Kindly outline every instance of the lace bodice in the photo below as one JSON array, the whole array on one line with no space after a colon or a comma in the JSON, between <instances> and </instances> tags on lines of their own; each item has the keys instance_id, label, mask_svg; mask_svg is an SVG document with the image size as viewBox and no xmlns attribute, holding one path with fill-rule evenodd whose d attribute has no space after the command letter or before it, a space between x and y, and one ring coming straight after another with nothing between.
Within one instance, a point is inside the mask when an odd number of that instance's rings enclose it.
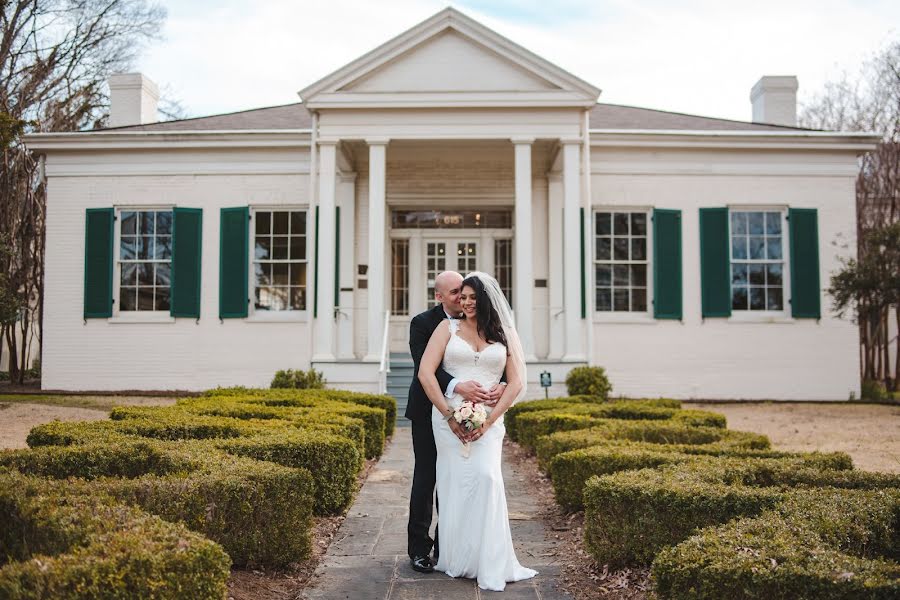
<instances>
[{"instance_id":1,"label":"lace bodice","mask_svg":"<svg viewBox=\"0 0 900 600\"><path fill-rule=\"evenodd\" d=\"M473 380L479 382L482 386L491 387L499 382L505 370L507 358L507 349L502 343L492 343L480 352L476 351L471 345L458 335L459 321L455 319L449 319L450 336L444 353L443 367L446 372L461 381ZM459 400L458 396L454 399Z\"/></svg>"}]
</instances>

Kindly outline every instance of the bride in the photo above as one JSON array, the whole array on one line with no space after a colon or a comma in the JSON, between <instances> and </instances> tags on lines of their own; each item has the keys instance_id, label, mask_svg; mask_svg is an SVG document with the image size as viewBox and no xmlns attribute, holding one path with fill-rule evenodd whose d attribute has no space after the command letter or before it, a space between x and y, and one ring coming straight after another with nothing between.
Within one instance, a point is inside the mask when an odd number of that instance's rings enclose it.
<instances>
[{"instance_id":1,"label":"bride","mask_svg":"<svg viewBox=\"0 0 900 600\"><path fill-rule=\"evenodd\" d=\"M502 591L507 583L534 577L538 572L521 566L516 557L511 536L501 464L502 441L505 434L503 413L524 395L526 376L523 350L513 323L511 310L496 280L485 273L475 272L466 276L462 283L460 301L464 318L444 320L430 338L421 362L418 377L432 405L432 425L437 451L437 495L440 505L438 516L441 535L440 552L436 569L452 577L476 578L480 589ZM435 374L442 361L444 370L459 380L475 380L487 389L498 383L505 372L508 385L496 405L487 409L489 417L481 427L467 434L453 418L454 410L463 402L459 394L447 399L440 390Z\"/></svg>"}]
</instances>

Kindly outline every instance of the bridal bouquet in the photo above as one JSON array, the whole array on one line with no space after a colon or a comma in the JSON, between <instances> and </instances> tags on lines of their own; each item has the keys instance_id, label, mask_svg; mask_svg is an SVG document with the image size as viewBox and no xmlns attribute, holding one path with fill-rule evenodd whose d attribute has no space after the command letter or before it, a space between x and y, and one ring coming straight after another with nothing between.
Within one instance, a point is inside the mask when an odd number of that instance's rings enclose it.
<instances>
[{"instance_id":1,"label":"bridal bouquet","mask_svg":"<svg viewBox=\"0 0 900 600\"><path fill-rule=\"evenodd\" d=\"M486 421L488 416L485 407L482 403L474 403L470 401L464 401L460 406L455 409L453 417L463 428L466 432L470 432L480 427ZM469 457L469 443L464 443L463 456Z\"/></svg>"}]
</instances>

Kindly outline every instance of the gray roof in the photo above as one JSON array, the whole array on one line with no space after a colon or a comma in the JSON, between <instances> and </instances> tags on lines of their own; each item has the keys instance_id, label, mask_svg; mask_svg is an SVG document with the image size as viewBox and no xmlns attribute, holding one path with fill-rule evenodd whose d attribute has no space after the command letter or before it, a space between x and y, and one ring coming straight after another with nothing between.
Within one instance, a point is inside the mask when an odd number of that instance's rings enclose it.
<instances>
[{"instance_id":1,"label":"gray roof","mask_svg":"<svg viewBox=\"0 0 900 600\"><path fill-rule=\"evenodd\" d=\"M590 112L590 128L595 129L707 130L711 131L760 130L802 130L802 128L729 120L613 104L598 103ZM231 113L202 117L115 128L124 131L156 131L165 132L217 130L258 130L307 129L311 127L311 114L300 102L286 105L254 109Z\"/></svg>"}]
</instances>

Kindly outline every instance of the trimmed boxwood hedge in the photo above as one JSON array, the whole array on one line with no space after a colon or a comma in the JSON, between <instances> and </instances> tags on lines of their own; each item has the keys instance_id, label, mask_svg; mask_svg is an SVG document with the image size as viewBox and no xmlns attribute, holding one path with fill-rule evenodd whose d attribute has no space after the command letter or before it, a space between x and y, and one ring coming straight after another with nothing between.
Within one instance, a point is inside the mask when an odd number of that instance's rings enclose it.
<instances>
[{"instance_id":1,"label":"trimmed boxwood hedge","mask_svg":"<svg viewBox=\"0 0 900 600\"><path fill-rule=\"evenodd\" d=\"M310 471L241 457L218 451L208 442L187 441L174 443L122 436L115 441L66 446L50 446L0 453L0 466L12 468L24 474L59 479L70 478L67 488L71 493L88 495L101 493L139 507L168 521L179 522L221 544L236 565L268 564L281 566L309 556L311 519L315 489Z\"/></svg>"},{"instance_id":2,"label":"trimmed boxwood hedge","mask_svg":"<svg viewBox=\"0 0 900 600\"><path fill-rule=\"evenodd\" d=\"M27 441L30 446L85 444L123 444L143 438L171 441L180 440L205 440L207 452L223 451L235 455L257 458L262 457L287 467L307 469L313 476L315 509L317 515L337 514L350 505L354 493L356 476L362 462L356 443L346 437L315 429L298 428L288 421L270 419L257 421L197 415L175 410L159 409L155 419L150 412L141 418L130 412L126 414L137 418L120 418L120 420L73 423L54 422L36 427L30 432ZM127 411L116 409L117 416L123 417Z\"/></svg>"},{"instance_id":3,"label":"trimmed boxwood hedge","mask_svg":"<svg viewBox=\"0 0 900 600\"><path fill-rule=\"evenodd\" d=\"M682 463L591 478L584 488L585 520L585 540L588 551L599 563L613 566L632 565L648 565L662 548L678 544L702 527L724 523L736 517L754 516L784 500L791 488L821 488L876 489L900 487L900 476L848 470L846 457L839 453L835 455L821 454L779 459L759 458L695 458Z\"/></svg>"},{"instance_id":4,"label":"trimmed boxwood hedge","mask_svg":"<svg viewBox=\"0 0 900 600\"><path fill-rule=\"evenodd\" d=\"M662 599L715 600L722 598L788 600L807 598L822 600L891 600L900 597L900 565L897 560L900 553L900 491L892 489L875 491L823 490L794 492L778 505L754 518L738 519L722 526L704 529L677 546L661 550L652 565L652 577L657 595Z\"/></svg>"},{"instance_id":5,"label":"trimmed boxwood hedge","mask_svg":"<svg viewBox=\"0 0 900 600\"><path fill-rule=\"evenodd\" d=\"M33 600L49 598L139 599L172 600L185 598L220 599L226 595L230 563L229 557L218 544L188 530L181 524L167 522L133 507L118 503L98 489L88 494L73 494L70 483L44 480L0 469L0 564L0 597L9 600Z\"/></svg>"},{"instance_id":6,"label":"trimmed boxwood hedge","mask_svg":"<svg viewBox=\"0 0 900 600\"><path fill-rule=\"evenodd\" d=\"M843 453L830 453L826 455L815 453L800 454L765 450L744 450L713 443L705 446L652 444L627 440L609 440L605 444L564 452L553 457L548 468L557 501L565 510L574 511L583 509L584 485L593 476L610 474L622 471L656 467L667 464L683 463L704 456L722 456L750 458L801 458L814 462L821 461L844 468L852 468L850 456Z\"/></svg>"}]
</instances>

